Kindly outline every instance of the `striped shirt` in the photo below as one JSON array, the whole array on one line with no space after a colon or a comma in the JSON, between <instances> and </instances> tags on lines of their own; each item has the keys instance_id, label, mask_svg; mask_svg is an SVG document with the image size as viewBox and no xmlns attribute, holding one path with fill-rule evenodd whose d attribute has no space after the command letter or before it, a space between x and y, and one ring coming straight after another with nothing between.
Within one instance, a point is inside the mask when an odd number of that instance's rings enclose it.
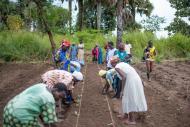
<instances>
[{"instance_id":1,"label":"striped shirt","mask_svg":"<svg viewBox=\"0 0 190 127\"><path fill-rule=\"evenodd\" d=\"M72 82L73 77L71 73L63 70L51 70L49 71L48 71L41 76L43 82L50 88L52 88L55 84L59 83L63 83L67 86L68 90L72 90L74 88Z\"/></svg>"}]
</instances>

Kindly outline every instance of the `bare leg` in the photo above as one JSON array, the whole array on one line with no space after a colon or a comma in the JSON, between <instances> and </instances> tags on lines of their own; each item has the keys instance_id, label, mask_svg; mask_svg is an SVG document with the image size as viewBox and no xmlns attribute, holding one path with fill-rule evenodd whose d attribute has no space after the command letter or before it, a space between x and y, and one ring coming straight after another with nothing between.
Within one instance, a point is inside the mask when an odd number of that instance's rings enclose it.
<instances>
[{"instance_id":1,"label":"bare leg","mask_svg":"<svg viewBox=\"0 0 190 127\"><path fill-rule=\"evenodd\" d=\"M129 121L131 122L135 122L135 114L136 113L132 112L130 113L129 114Z\"/></svg>"},{"instance_id":2,"label":"bare leg","mask_svg":"<svg viewBox=\"0 0 190 127\"><path fill-rule=\"evenodd\" d=\"M146 60L146 64L147 72L147 77L149 81L150 75L150 61Z\"/></svg>"},{"instance_id":3,"label":"bare leg","mask_svg":"<svg viewBox=\"0 0 190 127\"><path fill-rule=\"evenodd\" d=\"M149 82L151 79L151 73L153 69L153 63L155 62L151 61L150 60L150 65L149 78Z\"/></svg>"},{"instance_id":4,"label":"bare leg","mask_svg":"<svg viewBox=\"0 0 190 127\"><path fill-rule=\"evenodd\" d=\"M130 112L128 115L128 119L124 121L125 124L134 125L136 124L135 117L135 113L134 112Z\"/></svg>"},{"instance_id":5,"label":"bare leg","mask_svg":"<svg viewBox=\"0 0 190 127\"><path fill-rule=\"evenodd\" d=\"M120 100L119 105L119 112L118 110L119 114L120 115L117 115L118 118L123 119L124 119L126 115L125 114L124 112L123 114L122 104L122 100Z\"/></svg>"},{"instance_id":6,"label":"bare leg","mask_svg":"<svg viewBox=\"0 0 190 127\"><path fill-rule=\"evenodd\" d=\"M150 61L150 74L152 72L153 68L154 61Z\"/></svg>"}]
</instances>

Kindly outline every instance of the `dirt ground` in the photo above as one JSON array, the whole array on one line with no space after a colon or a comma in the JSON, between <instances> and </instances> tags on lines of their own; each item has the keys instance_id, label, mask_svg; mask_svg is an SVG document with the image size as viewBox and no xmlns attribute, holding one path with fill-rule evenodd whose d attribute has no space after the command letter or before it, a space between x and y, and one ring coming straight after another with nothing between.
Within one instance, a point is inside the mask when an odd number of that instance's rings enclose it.
<instances>
[{"instance_id":1,"label":"dirt ground","mask_svg":"<svg viewBox=\"0 0 190 127\"><path fill-rule=\"evenodd\" d=\"M145 85L144 88L148 105L148 112L142 113L137 114L137 123L136 127L190 127L190 65L190 61L182 62L174 62L168 61L160 64L156 64L155 68L152 74L152 81L148 82L146 78L146 71L144 63L140 63L134 66L142 78ZM119 101L111 99L111 94L106 96L101 94L101 91L104 83L98 75L99 68L105 68L103 65L99 66L96 64L88 63L83 67L82 71L85 76L84 82L77 85L74 90L74 95L80 103L74 104L69 108L68 108L63 121L57 125L60 127L122 127L129 126L123 124L121 120L116 117L117 113L118 105ZM25 89L33 84L40 82L40 75L52 67L48 64L43 63L33 64L24 64L8 63L6 64L0 64L0 115L1 113L0 122L0 126L2 123L2 116L3 108L10 99L21 91Z\"/></svg>"}]
</instances>

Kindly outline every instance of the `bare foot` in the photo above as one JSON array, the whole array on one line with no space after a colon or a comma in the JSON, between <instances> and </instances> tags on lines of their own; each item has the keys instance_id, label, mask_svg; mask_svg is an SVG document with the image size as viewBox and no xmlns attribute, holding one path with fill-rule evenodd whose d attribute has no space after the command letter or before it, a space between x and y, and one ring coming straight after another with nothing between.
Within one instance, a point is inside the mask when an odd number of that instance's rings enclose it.
<instances>
[{"instance_id":1,"label":"bare foot","mask_svg":"<svg viewBox=\"0 0 190 127\"><path fill-rule=\"evenodd\" d=\"M116 116L118 117L116 118L124 119L124 115L120 114Z\"/></svg>"},{"instance_id":2,"label":"bare foot","mask_svg":"<svg viewBox=\"0 0 190 127\"><path fill-rule=\"evenodd\" d=\"M134 121L130 121L127 119L128 120L124 120L123 123L129 125L136 125L136 122Z\"/></svg>"}]
</instances>

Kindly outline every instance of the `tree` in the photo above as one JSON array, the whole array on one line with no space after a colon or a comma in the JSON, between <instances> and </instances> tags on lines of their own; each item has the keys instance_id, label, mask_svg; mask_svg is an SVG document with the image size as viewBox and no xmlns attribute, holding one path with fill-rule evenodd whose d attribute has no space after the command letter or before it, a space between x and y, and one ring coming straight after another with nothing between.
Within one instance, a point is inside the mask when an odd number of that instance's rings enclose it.
<instances>
[{"instance_id":1,"label":"tree","mask_svg":"<svg viewBox=\"0 0 190 127\"><path fill-rule=\"evenodd\" d=\"M68 0L69 4L69 32L71 35L72 23L72 0Z\"/></svg>"},{"instance_id":2,"label":"tree","mask_svg":"<svg viewBox=\"0 0 190 127\"><path fill-rule=\"evenodd\" d=\"M123 28L123 17L122 19L123 15L123 0L117 0L116 7L117 21L117 44L116 42L117 48L121 42L122 43Z\"/></svg>"},{"instance_id":3,"label":"tree","mask_svg":"<svg viewBox=\"0 0 190 127\"><path fill-rule=\"evenodd\" d=\"M101 21L102 8L102 4L101 0L96 0L97 14L97 20L96 18L97 24L97 29L99 30L100 29Z\"/></svg>"},{"instance_id":4,"label":"tree","mask_svg":"<svg viewBox=\"0 0 190 127\"><path fill-rule=\"evenodd\" d=\"M78 26L78 28L80 32L83 28L83 19L84 7L83 0L78 0L79 13L78 14L78 24L77 22Z\"/></svg>"},{"instance_id":5,"label":"tree","mask_svg":"<svg viewBox=\"0 0 190 127\"><path fill-rule=\"evenodd\" d=\"M187 36L190 36L190 25L186 23L186 22L179 18L175 18L174 21L164 30L168 30L169 32L169 34L176 33L180 33Z\"/></svg>"},{"instance_id":6,"label":"tree","mask_svg":"<svg viewBox=\"0 0 190 127\"><path fill-rule=\"evenodd\" d=\"M53 1L49 0L51 1L41 0L32 0L36 5L37 6L38 18L39 18L41 23L42 23L47 34L48 34L51 45L52 51L53 58L54 57L56 45L54 41L53 36L48 24L44 14L44 9L43 8L48 5Z\"/></svg>"},{"instance_id":7,"label":"tree","mask_svg":"<svg viewBox=\"0 0 190 127\"><path fill-rule=\"evenodd\" d=\"M70 17L69 16L69 12L68 10L61 7L60 7L53 5L49 5L47 9L46 7L44 14L47 20L48 24L50 28L53 32L65 33L66 32L65 30L67 29L66 26L68 22Z\"/></svg>"},{"instance_id":8,"label":"tree","mask_svg":"<svg viewBox=\"0 0 190 127\"><path fill-rule=\"evenodd\" d=\"M16 4L13 2L6 0L1 0L0 3L0 24L2 29L5 29L3 28L8 27L7 21L8 15L16 15L17 13L16 8Z\"/></svg>"},{"instance_id":9,"label":"tree","mask_svg":"<svg viewBox=\"0 0 190 127\"><path fill-rule=\"evenodd\" d=\"M85 2L84 0L84 16L83 14L84 18L83 16L84 20L83 19L84 23L83 21L84 24L84 27L89 28L96 29L96 8L94 4L90 1L86 0Z\"/></svg>"},{"instance_id":10,"label":"tree","mask_svg":"<svg viewBox=\"0 0 190 127\"><path fill-rule=\"evenodd\" d=\"M101 29L104 30L105 33L109 32L107 31L111 31L115 30L116 24L115 15L116 17L115 11L115 7L111 6L107 7L104 7L102 11L101 25Z\"/></svg>"},{"instance_id":11,"label":"tree","mask_svg":"<svg viewBox=\"0 0 190 127\"><path fill-rule=\"evenodd\" d=\"M136 13L139 13L141 15L143 14L147 16L151 16L150 15L153 9L153 5L151 4L149 0L129 0L125 7L125 16L126 14L129 18L128 17L127 22L124 23L124 29L134 29L138 28L137 29L141 28L140 24L139 24L135 21L136 15Z\"/></svg>"},{"instance_id":12,"label":"tree","mask_svg":"<svg viewBox=\"0 0 190 127\"><path fill-rule=\"evenodd\" d=\"M169 31L169 34L173 33L177 33L179 32L185 35L190 36L190 25L183 20L183 18L187 18L189 23L190 21L190 1L188 0L169 0L170 4L171 2L171 7L175 8L176 10L175 14L176 18L174 18L174 21L165 29Z\"/></svg>"},{"instance_id":13,"label":"tree","mask_svg":"<svg viewBox=\"0 0 190 127\"><path fill-rule=\"evenodd\" d=\"M69 13L69 32L71 35L72 31L72 1L74 0L59 0L63 3L65 1L69 2L68 3ZM51 1L55 1L53 0L48 0Z\"/></svg>"},{"instance_id":14,"label":"tree","mask_svg":"<svg viewBox=\"0 0 190 127\"><path fill-rule=\"evenodd\" d=\"M7 19L7 24L9 29L12 30L16 30L17 31L22 27L23 23L21 18L20 15L9 15Z\"/></svg>"},{"instance_id":15,"label":"tree","mask_svg":"<svg viewBox=\"0 0 190 127\"><path fill-rule=\"evenodd\" d=\"M161 30L161 26L159 26L165 22L165 21L164 17L160 17L156 15L152 15L154 16L149 16L151 17L147 18L146 19L141 21L142 25L143 23L143 28L147 31L153 32Z\"/></svg>"}]
</instances>

